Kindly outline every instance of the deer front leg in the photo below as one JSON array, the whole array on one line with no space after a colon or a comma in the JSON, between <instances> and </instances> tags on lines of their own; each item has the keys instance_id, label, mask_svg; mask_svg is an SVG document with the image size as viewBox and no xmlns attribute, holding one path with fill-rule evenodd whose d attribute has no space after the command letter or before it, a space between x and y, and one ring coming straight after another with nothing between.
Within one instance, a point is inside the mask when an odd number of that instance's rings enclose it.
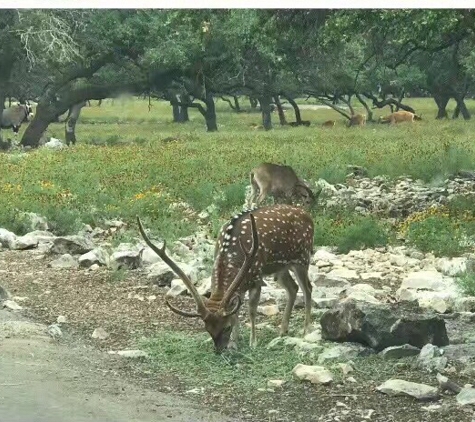
<instances>
[{"instance_id":1,"label":"deer front leg","mask_svg":"<svg viewBox=\"0 0 475 422\"><path fill-rule=\"evenodd\" d=\"M240 323L238 315L239 312L238 312L232 316L232 326L233 326L231 334L229 343L228 344L228 349L237 350L238 338L239 340ZM242 303L244 299L243 295L241 295L241 303Z\"/></svg>"},{"instance_id":2,"label":"deer front leg","mask_svg":"<svg viewBox=\"0 0 475 422\"><path fill-rule=\"evenodd\" d=\"M298 290L298 286L297 285L291 276L288 270L284 270L277 274L277 280L278 284L282 286L286 290L287 296L287 300L282 320L281 326L280 335L283 336L288 334L289 321L290 317L296 298Z\"/></svg>"},{"instance_id":3,"label":"deer front leg","mask_svg":"<svg viewBox=\"0 0 475 422\"><path fill-rule=\"evenodd\" d=\"M258 286L254 287L249 290L249 315L251 326L250 343L250 347L253 348L257 345L256 334L256 325L255 320L256 322L257 308L259 303L261 292L261 288L260 283ZM261 281L258 282L261 283Z\"/></svg>"}]
</instances>

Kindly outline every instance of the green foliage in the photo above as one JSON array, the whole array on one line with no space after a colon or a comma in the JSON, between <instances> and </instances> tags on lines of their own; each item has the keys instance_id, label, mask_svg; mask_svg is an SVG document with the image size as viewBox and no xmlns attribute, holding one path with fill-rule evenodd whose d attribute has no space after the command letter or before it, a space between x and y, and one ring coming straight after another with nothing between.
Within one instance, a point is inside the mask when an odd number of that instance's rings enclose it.
<instances>
[{"instance_id":1,"label":"green foliage","mask_svg":"<svg viewBox=\"0 0 475 422\"><path fill-rule=\"evenodd\" d=\"M463 244L464 239L462 230L453 219L445 215L434 215L423 220L410 223L407 235L407 241L423 252L431 252L438 256L446 256L450 257L459 256L468 249Z\"/></svg>"},{"instance_id":2,"label":"green foliage","mask_svg":"<svg viewBox=\"0 0 475 422\"><path fill-rule=\"evenodd\" d=\"M355 250L367 248L372 248L386 245L389 240L389 231L384 225L373 217L369 216L363 216L348 212L344 212L326 211L326 212L314 214L314 222L315 226L314 237L314 243L318 246L336 246L339 253L347 253L351 250Z\"/></svg>"},{"instance_id":3,"label":"green foliage","mask_svg":"<svg viewBox=\"0 0 475 422\"><path fill-rule=\"evenodd\" d=\"M475 296L475 272L471 270L467 270L462 274L455 278L458 286L465 295L470 296Z\"/></svg>"},{"instance_id":4,"label":"green foliage","mask_svg":"<svg viewBox=\"0 0 475 422\"><path fill-rule=\"evenodd\" d=\"M197 387L213 387L227 386L235 388L238 393L248 396L254 394L257 388L265 388L268 379L277 379L290 380L293 367L298 363L311 363L308 358L300 358L291 347L282 346L269 350L264 345L277 335L273 330L260 330L258 340L258 347L250 350L248 343L249 330L244 328L239 346L239 352L228 352L222 355L218 355L213 352L213 343L208 341L209 337L208 333L194 334L174 331L160 331L154 338L144 341L141 347L149 352L153 368L159 372L176 375Z\"/></svg>"}]
</instances>

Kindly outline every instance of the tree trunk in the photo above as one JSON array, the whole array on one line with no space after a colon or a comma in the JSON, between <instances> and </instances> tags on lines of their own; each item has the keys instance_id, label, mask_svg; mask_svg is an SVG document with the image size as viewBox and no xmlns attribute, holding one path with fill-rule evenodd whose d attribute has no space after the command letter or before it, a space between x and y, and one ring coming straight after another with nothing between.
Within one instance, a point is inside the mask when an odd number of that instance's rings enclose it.
<instances>
[{"instance_id":1,"label":"tree trunk","mask_svg":"<svg viewBox=\"0 0 475 422\"><path fill-rule=\"evenodd\" d=\"M75 129L77 121L80 115L82 108L87 104L84 102L75 105L71 107L69 119L67 121L65 127L65 137L66 143L69 147L70 143L75 144L76 142Z\"/></svg>"},{"instance_id":2,"label":"tree trunk","mask_svg":"<svg viewBox=\"0 0 475 422\"><path fill-rule=\"evenodd\" d=\"M262 123L265 130L269 130L272 129L271 110L270 106L271 100L271 96L269 95L265 95L259 98L259 100L262 117Z\"/></svg>"},{"instance_id":3,"label":"tree trunk","mask_svg":"<svg viewBox=\"0 0 475 422\"><path fill-rule=\"evenodd\" d=\"M206 106L205 117L206 124L208 133L209 132L214 132L218 130L214 98L213 99L213 94L207 91L206 96L204 101Z\"/></svg>"},{"instance_id":4,"label":"tree trunk","mask_svg":"<svg viewBox=\"0 0 475 422\"><path fill-rule=\"evenodd\" d=\"M102 99L99 100L97 105L99 106L97 107L100 107L102 103Z\"/></svg>"},{"instance_id":5,"label":"tree trunk","mask_svg":"<svg viewBox=\"0 0 475 422\"><path fill-rule=\"evenodd\" d=\"M438 112L436 118L437 119L441 119L448 118L448 115L446 109L447 103L448 105L449 97L447 96L438 94L434 94L434 99L436 103L438 108Z\"/></svg>"},{"instance_id":6,"label":"tree trunk","mask_svg":"<svg viewBox=\"0 0 475 422\"><path fill-rule=\"evenodd\" d=\"M48 128L49 124L57 120L57 114L50 110L49 107L44 105L40 102L37 106L35 115L33 119L25 131L21 140L20 144L25 147L38 148L41 137L46 129Z\"/></svg>"},{"instance_id":7,"label":"tree trunk","mask_svg":"<svg viewBox=\"0 0 475 422\"><path fill-rule=\"evenodd\" d=\"M284 95L287 100L292 106L294 110L295 114L296 125L301 125L302 123L301 114L298 106L294 99L287 95Z\"/></svg>"},{"instance_id":8,"label":"tree trunk","mask_svg":"<svg viewBox=\"0 0 475 422\"><path fill-rule=\"evenodd\" d=\"M183 123L189 121L188 110L188 106L186 105L189 101L189 97L186 95L174 94L170 94L170 103L172 106L173 118L173 122L178 123Z\"/></svg>"},{"instance_id":9,"label":"tree trunk","mask_svg":"<svg viewBox=\"0 0 475 422\"><path fill-rule=\"evenodd\" d=\"M288 124L287 123L284 111L282 107L282 105L279 98L279 95L275 95L274 97L274 101L276 105L278 113L280 124L280 125L284 126Z\"/></svg>"},{"instance_id":10,"label":"tree trunk","mask_svg":"<svg viewBox=\"0 0 475 422\"><path fill-rule=\"evenodd\" d=\"M3 113L5 100L6 98L5 88L1 83L0 86L0 119ZM0 126L0 142L3 144L2 132L1 125Z\"/></svg>"},{"instance_id":11,"label":"tree trunk","mask_svg":"<svg viewBox=\"0 0 475 422\"><path fill-rule=\"evenodd\" d=\"M180 117L181 119L180 112L180 107L178 97L178 95L172 94L171 93L170 99L170 103L172 107L173 122L176 123L180 122Z\"/></svg>"},{"instance_id":12,"label":"tree trunk","mask_svg":"<svg viewBox=\"0 0 475 422\"><path fill-rule=\"evenodd\" d=\"M191 101L189 96L188 94L185 94L181 95L181 100L182 104L179 111L180 115L180 122L185 123L185 122L189 122L188 105Z\"/></svg>"},{"instance_id":13,"label":"tree trunk","mask_svg":"<svg viewBox=\"0 0 475 422\"><path fill-rule=\"evenodd\" d=\"M237 112L241 112L239 101L239 97L237 96L233 96L234 102L235 111Z\"/></svg>"},{"instance_id":14,"label":"tree trunk","mask_svg":"<svg viewBox=\"0 0 475 422\"><path fill-rule=\"evenodd\" d=\"M356 96L359 101L364 107L367 113L367 122L372 122L373 120L373 113L371 109L369 107L366 102L360 94L356 94Z\"/></svg>"},{"instance_id":15,"label":"tree trunk","mask_svg":"<svg viewBox=\"0 0 475 422\"><path fill-rule=\"evenodd\" d=\"M456 107L457 113L457 118L458 116L459 111L460 112L465 120L470 120L471 116L465 104L464 99L463 97L457 97L453 99L455 99L457 104Z\"/></svg>"}]
</instances>

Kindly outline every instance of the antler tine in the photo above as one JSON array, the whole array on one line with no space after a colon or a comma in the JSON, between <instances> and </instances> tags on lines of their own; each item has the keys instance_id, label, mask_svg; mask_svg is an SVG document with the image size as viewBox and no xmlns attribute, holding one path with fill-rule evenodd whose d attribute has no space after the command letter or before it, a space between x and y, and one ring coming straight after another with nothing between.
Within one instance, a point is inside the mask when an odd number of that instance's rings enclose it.
<instances>
[{"instance_id":1,"label":"antler tine","mask_svg":"<svg viewBox=\"0 0 475 422\"><path fill-rule=\"evenodd\" d=\"M164 241L162 248L159 248L150 241L144 230L143 226L139 217L137 215L137 219L140 232L146 243L176 274L180 277L188 289L191 293L196 303L199 315L204 319L209 312L201 296L194 285L188 277L178 266L170 257L168 257L165 251L166 241ZM179 312L176 312L183 316L183 311ZM169 306L173 311L174 309L170 305Z\"/></svg>"},{"instance_id":2,"label":"antler tine","mask_svg":"<svg viewBox=\"0 0 475 422\"><path fill-rule=\"evenodd\" d=\"M251 249L247 252L242 242L241 237L239 240L240 246L242 250L245 255L245 260L238 273L229 287L225 293L221 302L221 309L226 309L227 306L230 300L234 295L236 291L240 285L245 274L250 268L257 253L259 242L258 234L255 221L253 214L250 214L251 227L252 237Z\"/></svg>"},{"instance_id":3,"label":"antler tine","mask_svg":"<svg viewBox=\"0 0 475 422\"><path fill-rule=\"evenodd\" d=\"M201 317L201 315L199 313L187 312L179 309L170 304L168 300L165 300L166 305L174 312L179 315L186 317Z\"/></svg>"}]
</instances>

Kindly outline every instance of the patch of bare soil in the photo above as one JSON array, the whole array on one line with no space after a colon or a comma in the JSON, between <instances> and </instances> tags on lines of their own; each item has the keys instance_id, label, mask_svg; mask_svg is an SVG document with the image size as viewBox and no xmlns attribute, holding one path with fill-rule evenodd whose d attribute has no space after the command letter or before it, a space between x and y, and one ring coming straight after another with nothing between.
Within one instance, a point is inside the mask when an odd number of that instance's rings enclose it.
<instances>
[{"instance_id":1,"label":"patch of bare soil","mask_svg":"<svg viewBox=\"0 0 475 422\"><path fill-rule=\"evenodd\" d=\"M140 270L128 272L123 280L114 280L110 271L101 269L96 271L78 270L57 270L46 267L49 260L35 251L5 251L0 253L0 284L14 295L29 298L22 302L27 316L48 324L54 323L59 315L65 316L68 322L62 326L68 337L77 338L100 349L117 350L136 347L135 341L142 336L149 336L161 328L171 328L188 331L204 329L199 321L181 318L170 312L163 300L164 291L149 284L144 274ZM403 362L391 361L384 363L376 359L365 362L358 361L352 374L356 383L344 377L330 386L316 386L312 384L293 382L274 392L255 392L251 403L233 393L232 384L204 396L196 395L196 400L230 415L253 421L329 421L352 422L365 421L388 422L396 421L413 422L474 422L475 417L472 409L458 407L453 396L444 393L440 402L420 403L410 398L385 396L375 390L377 386L391 377L437 385L435 375L422 372ZM160 391L181 393L193 387L182 383L176 377L152 373L146 362L124 364L128 376ZM91 333L98 327L104 328L110 336L105 340L91 339ZM470 381L467 377L462 377L457 369L449 376L452 380L462 385ZM175 299L184 303L190 307L190 299Z\"/></svg>"}]
</instances>

